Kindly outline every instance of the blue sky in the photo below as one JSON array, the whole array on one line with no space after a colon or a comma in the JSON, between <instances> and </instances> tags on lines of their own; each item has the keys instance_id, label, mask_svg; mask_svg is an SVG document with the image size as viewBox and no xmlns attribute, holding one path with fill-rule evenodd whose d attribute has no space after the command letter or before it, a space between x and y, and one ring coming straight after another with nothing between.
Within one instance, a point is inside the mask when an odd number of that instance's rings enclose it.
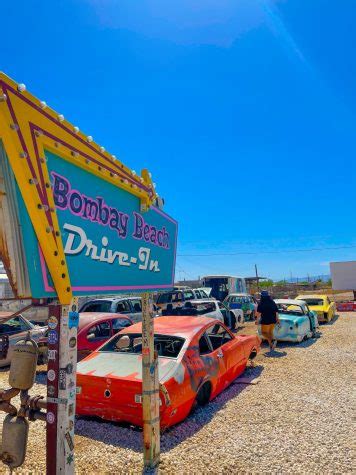
<instances>
[{"instance_id":1,"label":"blue sky","mask_svg":"<svg viewBox=\"0 0 356 475\"><path fill-rule=\"evenodd\" d=\"M275 278L329 273L330 260L356 259L356 204L356 60L354 49L356 42L356 6L354 1L300 0L110 0L20 1L2 4L2 40L0 48L0 68L54 108L134 169L146 167L151 170L159 192L166 199L166 210L181 223L176 278L190 278L211 273L251 275L256 262L261 274ZM301 249L340 248L349 248L294 252Z\"/></svg>"}]
</instances>

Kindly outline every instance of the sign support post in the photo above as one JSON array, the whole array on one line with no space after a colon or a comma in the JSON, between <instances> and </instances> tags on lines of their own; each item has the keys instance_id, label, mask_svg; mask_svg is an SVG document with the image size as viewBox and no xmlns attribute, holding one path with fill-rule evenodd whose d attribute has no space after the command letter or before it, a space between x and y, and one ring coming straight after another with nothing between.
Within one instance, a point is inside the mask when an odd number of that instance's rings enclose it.
<instances>
[{"instance_id":1,"label":"sign support post","mask_svg":"<svg viewBox=\"0 0 356 475\"><path fill-rule=\"evenodd\" d=\"M48 406L47 415L47 471L48 475L63 473L67 475L74 474L74 429L76 386L77 340L77 325L79 317L77 312L78 298L73 298L70 305L56 305L50 311L49 319L48 350L47 395Z\"/></svg>"},{"instance_id":2,"label":"sign support post","mask_svg":"<svg viewBox=\"0 0 356 475\"><path fill-rule=\"evenodd\" d=\"M142 389L143 411L143 427L144 449L144 469L154 468L159 463L160 451L160 429L159 406L159 390L158 367L158 360L157 353L154 348L154 333L152 299L151 295L147 292L142 294Z\"/></svg>"}]
</instances>

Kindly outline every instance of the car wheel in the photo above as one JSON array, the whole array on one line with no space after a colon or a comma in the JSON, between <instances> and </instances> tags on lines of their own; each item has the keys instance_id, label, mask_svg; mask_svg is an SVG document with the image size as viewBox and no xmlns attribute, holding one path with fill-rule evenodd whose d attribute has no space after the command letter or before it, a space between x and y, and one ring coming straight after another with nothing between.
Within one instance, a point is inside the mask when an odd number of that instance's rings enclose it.
<instances>
[{"instance_id":1,"label":"car wheel","mask_svg":"<svg viewBox=\"0 0 356 475\"><path fill-rule=\"evenodd\" d=\"M233 329L237 329L237 322L235 314L232 312L230 312L231 326L232 331Z\"/></svg>"},{"instance_id":2,"label":"car wheel","mask_svg":"<svg viewBox=\"0 0 356 475\"><path fill-rule=\"evenodd\" d=\"M202 406L206 405L209 402L211 393L211 383L209 382L205 382L201 387L198 392L196 397L196 401L197 405Z\"/></svg>"}]
</instances>

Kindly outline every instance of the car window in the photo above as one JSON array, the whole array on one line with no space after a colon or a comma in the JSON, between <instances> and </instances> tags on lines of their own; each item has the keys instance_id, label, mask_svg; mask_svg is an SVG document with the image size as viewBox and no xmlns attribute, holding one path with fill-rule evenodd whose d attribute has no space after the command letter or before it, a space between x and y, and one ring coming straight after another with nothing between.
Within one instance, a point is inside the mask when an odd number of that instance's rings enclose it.
<instances>
[{"instance_id":1,"label":"car window","mask_svg":"<svg viewBox=\"0 0 356 475\"><path fill-rule=\"evenodd\" d=\"M207 335L210 341L213 350L215 350L219 348L232 339L232 338L228 331L220 324L215 324L210 327L207 331Z\"/></svg>"},{"instance_id":2,"label":"car window","mask_svg":"<svg viewBox=\"0 0 356 475\"><path fill-rule=\"evenodd\" d=\"M11 319L4 323L0 324L0 334L15 334L30 330L33 328L32 326L20 317L16 317L12 319Z\"/></svg>"},{"instance_id":3,"label":"car window","mask_svg":"<svg viewBox=\"0 0 356 475\"><path fill-rule=\"evenodd\" d=\"M209 296L204 290L200 290L202 298L202 299L207 298L209 298Z\"/></svg>"},{"instance_id":4,"label":"car window","mask_svg":"<svg viewBox=\"0 0 356 475\"><path fill-rule=\"evenodd\" d=\"M202 299L202 298L201 294L199 290L195 290L195 294L196 298L201 299Z\"/></svg>"},{"instance_id":5,"label":"car window","mask_svg":"<svg viewBox=\"0 0 356 475\"><path fill-rule=\"evenodd\" d=\"M113 319L112 322L113 333L116 334L116 333L124 328L131 326L131 322L125 318L116 318L118 319Z\"/></svg>"},{"instance_id":6,"label":"car window","mask_svg":"<svg viewBox=\"0 0 356 475\"><path fill-rule=\"evenodd\" d=\"M123 300L116 303L116 313L123 313L123 314L127 313L131 313L131 310L129 302L127 300Z\"/></svg>"},{"instance_id":7,"label":"car window","mask_svg":"<svg viewBox=\"0 0 356 475\"><path fill-rule=\"evenodd\" d=\"M184 294L184 300L190 300L195 298L193 291L185 291Z\"/></svg>"},{"instance_id":8,"label":"car window","mask_svg":"<svg viewBox=\"0 0 356 475\"><path fill-rule=\"evenodd\" d=\"M88 330L87 335L87 339L90 341L101 339L105 339L110 337L110 323L107 321L103 321L105 322L101 322L94 325Z\"/></svg>"},{"instance_id":9,"label":"car window","mask_svg":"<svg viewBox=\"0 0 356 475\"><path fill-rule=\"evenodd\" d=\"M107 313L111 311L111 307L112 303L109 301L99 301L95 302L89 302L82 307L81 312L100 312Z\"/></svg>"},{"instance_id":10,"label":"car window","mask_svg":"<svg viewBox=\"0 0 356 475\"><path fill-rule=\"evenodd\" d=\"M119 334L110 339L108 343L101 347L100 351L107 352L116 352L128 354L142 354L142 335L138 333L129 333L127 334ZM154 334L154 347L157 352L159 357L166 357L177 358L183 346L185 340L183 338L170 335L166 335Z\"/></svg>"},{"instance_id":11,"label":"car window","mask_svg":"<svg viewBox=\"0 0 356 475\"><path fill-rule=\"evenodd\" d=\"M161 304L163 303L167 303L171 302L172 297L172 293L166 292L168 293L163 293L158 296L157 303Z\"/></svg>"},{"instance_id":12,"label":"car window","mask_svg":"<svg viewBox=\"0 0 356 475\"><path fill-rule=\"evenodd\" d=\"M132 299L131 301L131 305L135 313L139 313L142 312L142 307L141 300L139 299Z\"/></svg>"},{"instance_id":13,"label":"car window","mask_svg":"<svg viewBox=\"0 0 356 475\"><path fill-rule=\"evenodd\" d=\"M180 292L176 293L175 292L172 296L172 302L179 302L183 301L183 294Z\"/></svg>"},{"instance_id":14,"label":"car window","mask_svg":"<svg viewBox=\"0 0 356 475\"><path fill-rule=\"evenodd\" d=\"M199 351L200 355L203 355L211 353L212 350L210 346L209 341L206 335L207 334L203 334L200 339L199 342Z\"/></svg>"}]
</instances>

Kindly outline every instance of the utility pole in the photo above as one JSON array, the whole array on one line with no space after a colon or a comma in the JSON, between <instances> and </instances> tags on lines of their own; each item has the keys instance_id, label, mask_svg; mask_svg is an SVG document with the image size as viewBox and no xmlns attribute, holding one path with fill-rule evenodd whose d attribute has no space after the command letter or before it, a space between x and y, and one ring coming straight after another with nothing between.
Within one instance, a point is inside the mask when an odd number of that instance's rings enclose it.
<instances>
[{"instance_id":1,"label":"utility pole","mask_svg":"<svg viewBox=\"0 0 356 475\"><path fill-rule=\"evenodd\" d=\"M258 273L257 264L255 264L255 270L256 278L257 286L257 290L258 294L260 292L259 279Z\"/></svg>"}]
</instances>

